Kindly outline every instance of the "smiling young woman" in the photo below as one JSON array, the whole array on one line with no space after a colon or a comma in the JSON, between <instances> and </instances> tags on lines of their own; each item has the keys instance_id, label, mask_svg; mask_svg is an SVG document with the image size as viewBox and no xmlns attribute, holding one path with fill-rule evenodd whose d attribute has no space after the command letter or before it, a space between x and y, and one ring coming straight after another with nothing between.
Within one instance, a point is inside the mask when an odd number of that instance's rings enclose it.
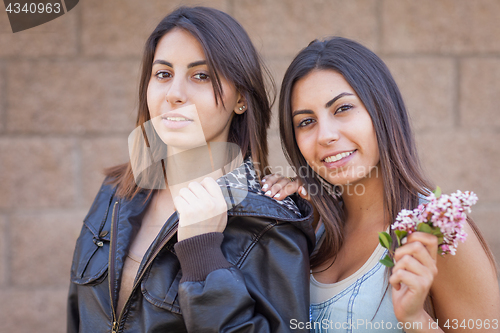
<instances>
[{"instance_id":1,"label":"smiling young woman","mask_svg":"<svg viewBox=\"0 0 500 333\"><path fill-rule=\"evenodd\" d=\"M294 85L292 96L292 115L296 139L300 150L312 169L330 183L338 185L345 185L377 178L367 177L379 164L379 156L376 135L370 115L353 90L340 74L334 71L322 70L313 70Z\"/></svg>"},{"instance_id":2,"label":"smiling young woman","mask_svg":"<svg viewBox=\"0 0 500 333\"><path fill-rule=\"evenodd\" d=\"M263 195L259 183L267 164L267 133L271 112L259 58L247 34L235 20L225 13L206 7L181 7L163 19L147 40L142 65L137 126L129 138L131 162L107 170L107 177L84 222L74 255L68 304L68 332L288 332L291 320L308 322L308 282L309 254L313 247L314 232L311 227L312 208L300 198L279 203ZM232 155L241 156L241 162L232 166Z\"/></svg>"},{"instance_id":3,"label":"smiling young woman","mask_svg":"<svg viewBox=\"0 0 500 333\"><path fill-rule=\"evenodd\" d=\"M468 219L466 230L470 237L460 246L455 256L437 256L437 237L417 231L410 235L406 244L395 251L395 267L385 270L379 261L387 252L379 245L378 232L385 231L394 232L390 227L401 209L414 209L433 187L422 172L406 110L398 88L385 64L372 52L356 42L344 38L336 37L321 41L314 41L297 55L285 73L281 89L279 113L282 145L289 162L297 170L298 180L291 182L283 177L269 176L264 181L269 197L280 193L280 199L297 190L306 196L304 189L309 189L310 198L320 216L317 228L318 243L311 259L311 324L315 332L321 332L326 319L330 330L341 331L371 332L377 330L400 332L469 331L468 327L452 324L472 321L476 323L488 321L490 327L475 325L475 331L499 329L500 297L494 259L486 243L472 220ZM323 188L319 193L311 193L311 189Z\"/></svg>"}]
</instances>

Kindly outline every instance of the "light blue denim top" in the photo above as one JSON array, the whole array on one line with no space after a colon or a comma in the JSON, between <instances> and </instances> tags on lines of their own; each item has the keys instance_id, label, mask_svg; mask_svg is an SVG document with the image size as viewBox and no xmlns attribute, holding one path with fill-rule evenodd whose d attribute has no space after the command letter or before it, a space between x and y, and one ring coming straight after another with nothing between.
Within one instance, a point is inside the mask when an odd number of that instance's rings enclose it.
<instances>
[{"instance_id":1,"label":"light blue denim top","mask_svg":"<svg viewBox=\"0 0 500 333\"><path fill-rule=\"evenodd\" d=\"M377 261L375 265L365 273L356 279L355 281L333 297L321 303L310 305L310 320L313 328L310 332L344 332L348 333L355 332L404 332L404 330L398 327L398 322L394 313L391 296L391 287L386 292L387 284L386 271L385 267ZM320 240L324 233L324 227L321 226L317 234L317 239ZM383 258L386 254L388 250L385 250L379 259Z\"/></svg>"}]
</instances>

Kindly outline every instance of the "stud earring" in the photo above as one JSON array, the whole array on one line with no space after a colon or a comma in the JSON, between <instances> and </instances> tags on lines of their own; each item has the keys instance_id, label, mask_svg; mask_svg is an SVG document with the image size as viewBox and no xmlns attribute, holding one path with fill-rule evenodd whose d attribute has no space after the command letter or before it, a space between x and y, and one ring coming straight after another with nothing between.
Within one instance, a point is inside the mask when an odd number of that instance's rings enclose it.
<instances>
[{"instance_id":1,"label":"stud earring","mask_svg":"<svg viewBox=\"0 0 500 333\"><path fill-rule=\"evenodd\" d=\"M240 110L241 111L242 111L247 107L244 105L238 109Z\"/></svg>"}]
</instances>

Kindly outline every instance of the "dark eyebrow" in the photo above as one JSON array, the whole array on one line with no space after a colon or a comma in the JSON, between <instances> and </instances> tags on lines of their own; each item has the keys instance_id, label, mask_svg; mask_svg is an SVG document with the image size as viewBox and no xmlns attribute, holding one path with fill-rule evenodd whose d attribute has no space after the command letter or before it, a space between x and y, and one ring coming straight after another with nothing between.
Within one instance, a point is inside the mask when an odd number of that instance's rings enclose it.
<instances>
[{"instance_id":1,"label":"dark eyebrow","mask_svg":"<svg viewBox=\"0 0 500 333\"><path fill-rule=\"evenodd\" d=\"M344 92L343 92L332 99L325 104L325 108L329 108L334 102L343 97L348 96L352 96L355 94ZM300 114L313 114L315 113L311 110L306 109L304 110L299 110L293 111L292 116L292 118Z\"/></svg>"},{"instance_id":2,"label":"dark eyebrow","mask_svg":"<svg viewBox=\"0 0 500 333\"><path fill-rule=\"evenodd\" d=\"M155 60L152 65L154 66L156 64L160 64L168 66L172 68L175 67L169 62L164 60L158 59L159 60ZM202 65L206 65L206 60L199 60L201 61L196 61L189 64L188 64L187 68L190 68Z\"/></svg>"},{"instance_id":3,"label":"dark eyebrow","mask_svg":"<svg viewBox=\"0 0 500 333\"><path fill-rule=\"evenodd\" d=\"M308 110L307 109L303 110L297 110L292 112L292 118L300 114L314 114L312 110Z\"/></svg>"},{"instance_id":4,"label":"dark eyebrow","mask_svg":"<svg viewBox=\"0 0 500 333\"><path fill-rule=\"evenodd\" d=\"M206 60L202 60L194 62L193 62L187 65L189 66L186 67L190 68L202 65L206 65L207 64Z\"/></svg>"},{"instance_id":5,"label":"dark eyebrow","mask_svg":"<svg viewBox=\"0 0 500 333\"><path fill-rule=\"evenodd\" d=\"M164 60L163 60L157 59L159 60L155 60L152 65L153 67L156 64L160 64L168 66L173 68L173 65L171 63Z\"/></svg>"},{"instance_id":6,"label":"dark eyebrow","mask_svg":"<svg viewBox=\"0 0 500 333\"><path fill-rule=\"evenodd\" d=\"M325 104L325 108L329 108L334 102L341 98L345 96L353 96L353 94L351 93L343 92L332 99Z\"/></svg>"}]
</instances>

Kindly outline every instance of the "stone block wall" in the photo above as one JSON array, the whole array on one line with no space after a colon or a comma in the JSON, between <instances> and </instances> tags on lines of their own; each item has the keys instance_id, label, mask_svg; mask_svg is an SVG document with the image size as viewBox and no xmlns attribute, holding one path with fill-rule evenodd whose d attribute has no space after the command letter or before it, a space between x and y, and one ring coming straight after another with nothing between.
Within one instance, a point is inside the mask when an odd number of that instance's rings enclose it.
<instances>
[{"instance_id":1,"label":"stone block wall","mask_svg":"<svg viewBox=\"0 0 500 333\"><path fill-rule=\"evenodd\" d=\"M500 259L500 174L496 168L500 158L500 47L499 0L310 0L213 0L209 1L113 0L82 0L72 11L49 23L15 34L11 32L6 13L0 11L0 332L65 332L65 303L73 248L84 217L103 178L102 169L128 160L127 138L134 125L141 54L144 41L160 19L180 4L203 4L223 10L241 22L262 54L278 85L288 64L297 52L315 38L337 35L355 39L372 49L386 61L401 89L411 116L423 165L435 182L447 193L458 189L475 191L481 199L472 214L496 255ZM275 115L269 136L271 164L277 167L286 165L280 146Z\"/></svg>"}]
</instances>

